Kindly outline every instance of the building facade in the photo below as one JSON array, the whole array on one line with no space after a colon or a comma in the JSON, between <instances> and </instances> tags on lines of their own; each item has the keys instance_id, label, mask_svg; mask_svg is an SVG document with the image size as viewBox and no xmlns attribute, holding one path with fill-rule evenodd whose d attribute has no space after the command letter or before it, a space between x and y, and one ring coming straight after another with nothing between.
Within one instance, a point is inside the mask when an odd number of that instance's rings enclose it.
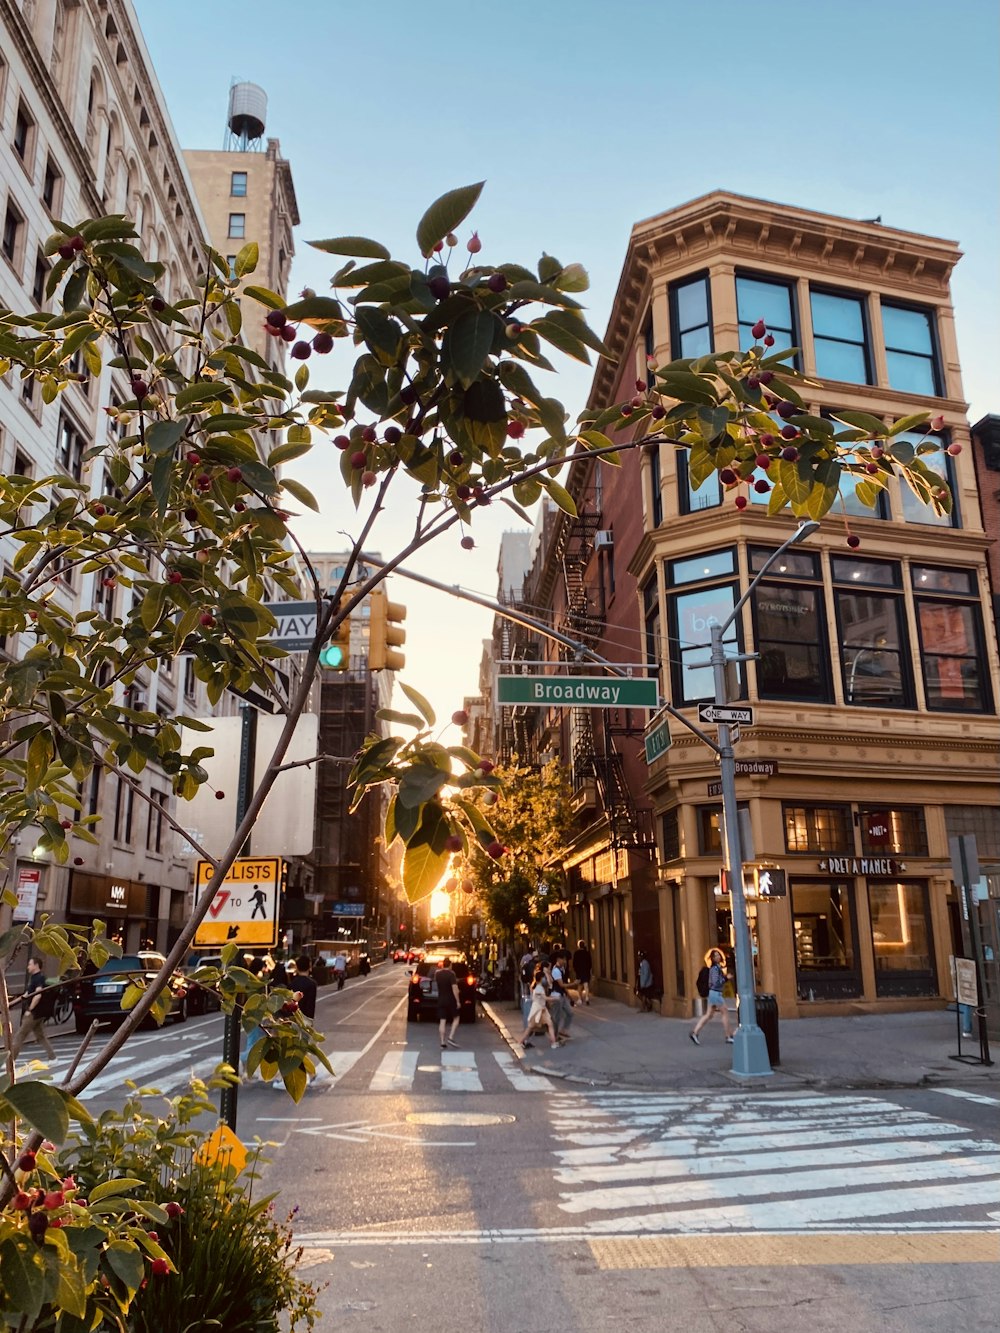
<instances>
[{"instance_id":1,"label":"building facade","mask_svg":"<svg viewBox=\"0 0 1000 1333\"><path fill-rule=\"evenodd\" d=\"M751 344L750 326L762 318L781 347L797 347L796 365L814 384L805 394L813 415L854 409L888 420L926 409L945 424L906 439L933 447L926 461L949 478L956 503L951 517L939 517L896 479L873 512L849 488L815 534L771 569L731 628L729 650L756 653L734 684L755 713L737 748L738 798L752 836L754 862L786 869L788 897L750 905L758 989L775 993L784 1016L939 1004L953 994L949 959L969 954L968 934L952 878L948 838L975 833L984 872L982 916L992 1004L1000 988L1000 844L998 676L984 530L966 416L948 280L960 253L952 242L718 192L635 225L605 338L616 359L599 363L588 405L598 409L632 396L651 355L658 363ZM698 703L714 697L707 653L710 625L725 622L749 581L796 526L791 515L767 516L765 493L741 512L714 476L694 486L683 447L625 452L620 469L582 459L569 476L578 517L561 516L525 586L549 608L555 625L611 660L656 674L662 696L696 723ZM671 745L643 747L647 714L637 711L561 711L525 721L539 749L557 746L573 767L581 829L567 862L567 935L590 938L604 990L625 999L632 991L637 949L649 954L663 992L663 1013L691 1014L697 970L708 946L730 943L731 921L721 876L721 800L715 756L696 734L671 720Z\"/></svg>"}]
</instances>

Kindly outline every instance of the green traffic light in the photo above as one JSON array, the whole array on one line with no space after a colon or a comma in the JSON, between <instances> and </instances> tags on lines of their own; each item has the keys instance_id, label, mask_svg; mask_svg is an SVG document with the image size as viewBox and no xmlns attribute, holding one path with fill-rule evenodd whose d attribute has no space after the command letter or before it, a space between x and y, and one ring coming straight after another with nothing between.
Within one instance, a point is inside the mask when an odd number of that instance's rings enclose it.
<instances>
[{"instance_id":1,"label":"green traffic light","mask_svg":"<svg viewBox=\"0 0 1000 1333\"><path fill-rule=\"evenodd\" d=\"M339 669L346 665L345 654L343 648L336 644L328 644L321 651L319 657L320 666L329 669Z\"/></svg>"}]
</instances>

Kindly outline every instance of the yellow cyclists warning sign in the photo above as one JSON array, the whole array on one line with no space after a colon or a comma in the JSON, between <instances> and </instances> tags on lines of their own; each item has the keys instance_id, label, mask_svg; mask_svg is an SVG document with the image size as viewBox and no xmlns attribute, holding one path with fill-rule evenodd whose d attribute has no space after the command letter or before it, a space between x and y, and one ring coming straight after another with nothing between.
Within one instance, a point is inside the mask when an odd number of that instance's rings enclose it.
<instances>
[{"instance_id":1,"label":"yellow cyclists warning sign","mask_svg":"<svg viewBox=\"0 0 1000 1333\"><path fill-rule=\"evenodd\" d=\"M277 944L279 907L282 871L281 857L244 857L236 860L218 887L205 919L199 925L194 941L195 947L220 947L231 942L243 947L271 948ZM200 897L215 875L214 865L206 861L198 861L196 880L196 897Z\"/></svg>"}]
</instances>

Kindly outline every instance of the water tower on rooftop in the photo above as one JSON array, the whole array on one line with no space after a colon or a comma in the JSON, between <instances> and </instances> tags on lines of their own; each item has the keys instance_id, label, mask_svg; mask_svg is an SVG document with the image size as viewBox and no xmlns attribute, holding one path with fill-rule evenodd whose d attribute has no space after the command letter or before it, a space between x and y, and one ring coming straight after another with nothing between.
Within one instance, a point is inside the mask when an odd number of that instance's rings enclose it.
<instances>
[{"instance_id":1,"label":"water tower on rooftop","mask_svg":"<svg viewBox=\"0 0 1000 1333\"><path fill-rule=\"evenodd\" d=\"M251 82L237 81L232 84L230 89L225 148L230 151L260 151L266 122L267 95L261 87Z\"/></svg>"}]
</instances>

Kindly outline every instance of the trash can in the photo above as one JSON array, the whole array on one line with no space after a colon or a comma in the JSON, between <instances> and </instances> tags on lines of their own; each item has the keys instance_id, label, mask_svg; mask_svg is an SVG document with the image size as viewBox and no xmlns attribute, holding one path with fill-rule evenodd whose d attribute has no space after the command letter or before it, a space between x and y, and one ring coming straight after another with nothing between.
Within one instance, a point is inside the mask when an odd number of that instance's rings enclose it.
<instances>
[{"instance_id":1,"label":"trash can","mask_svg":"<svg viewBox=\"0 0 1000 1333\"><path fill-rule=\"evenodd\" d=\"M779 1021L778 1008L776 998L773 994L757 993L755 997L755 1005L758 1025L764 1033L771 1067L780 1066Z\"/></svg>"}]
</instances>

